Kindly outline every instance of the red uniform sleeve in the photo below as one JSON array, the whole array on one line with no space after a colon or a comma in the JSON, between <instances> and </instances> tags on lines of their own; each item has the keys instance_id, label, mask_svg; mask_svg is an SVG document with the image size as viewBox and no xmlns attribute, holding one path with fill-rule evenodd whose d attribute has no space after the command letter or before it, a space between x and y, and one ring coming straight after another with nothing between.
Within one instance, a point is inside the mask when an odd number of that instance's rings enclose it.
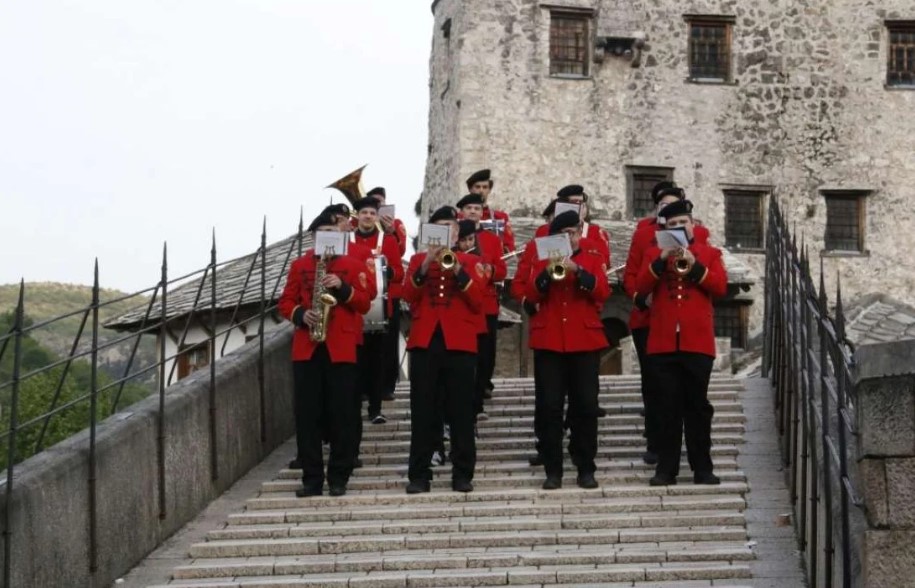
<instances>
[{"instance_id":1,"label":"red uniform sleeve","mask_svg":"<svg viewBox=\"0 0 915 588\"><path fill-rule=\"evenodd\" d=\"M623 276L623 287L627 296L634 298L639 291L636 286L637 279L642 267L643 255L647 246L650 241L645 237L649 234L647 229L641 228L637 228L633 234Z\"/></svg>"},{"instance_id":2,"label":"red uniform sleeve","mask_svg":"<svg viewBox=\"0 0 915 588\"><path fill-rule=\"evenodd\" d=\"M705 266L705 274L697 281L698 286L708 293L712 297L722 297L726 295L727 291L727 272L722 260L722 253L716 248L708 247L709 254L708 257L709 261Z\"/></svg>"},{"instance_id":3,"label":"red uniform sleeve","mask_svg":"<svg viewBox=\"0 0 915 588\"><path fill-rule=\"evenodd\" d=\"M511 283L510 290L510 295L519 302L524 302L526 287L530 279L531 268L536 250L535 242L532 240L526 244L524 251L520 255L517 262L516 271Z\"/></svg>"},{"instance_id":4,"label":"red uniform sleeve","mask_svg":"<svg viewBox=\"0 0 915 588\"><path fill-rule=\"evenodd\" d=\"M645 250L637 277L635 287L637 292L649 293L653 292L656 284L659 280L659 276L655 275L651 269L651 264L660 254L660 250L656 247L650 247Z\"/></svg>"},{"instance_id":5,"label":"red uniform sleeve","mask_svg":"<svg viewBox=\"0 0 915 588\"><path fill-rule=\"evenodd\" d=\"M405 226L400 219L394 219L394 234L400 254L401 258L405 255L407 242L407 235Z\"/></svg>"},{"instance_id":6,"label":"red uniform sleeve","mask_svg":"<svg viewBox=\"0 0 915 588\"><path fill-rule=\"evenodd\" d=\"M403 299L412 304L419 301L422 297L423 293L423 286L415 284L414 277L419 270L426 253L417 253L412 256L403 281Z\"/></svg>"},{"instance_id":7,"label":"red uniform sleeve","mask_svg":"<svg viewBox=\"0 0 915 588\"><path fill-rule=\"evenodd\" d=\"M514 251L516 247L514 234L510 223L510 219L507 213L502 211L495 217L504 221L504 224L502 236L502 240L506 253Z\"/></svg>"},{"instance_id":8,"label":"red uniform sleeve","mask_svg":"<svg viewBox=\"0 0 915 588\"><path fill-rule=\"evenodd\" d=\"M374 270L374 266L369 267L365 264L356 259L349 257L343 257L347 265L347 274L343 281L351 287L351 293L348 299L340 302L360 314L367 313L377 293L374 279L370 277Z\"/></svg>"},{"instance_id":9,"label":"red uniform sleeve","mask_svg":"<svg viewBox=\"0 0 915 588\"><path fill-rule=\"evenodd\" d=\"M288 320L292 320L292 316L295 311L302 303L302 290L304 283L304 277L302 271L302 258L292 262L283 291L278 301L277 307L280 314Z\"/></svg>"},{"instance_id":10,"label":"red uniform sleeve","mask_svg":"<svg viewBox=\"0 0 915 588\"><path fill-rule=\"evenodd\" d=\"M582 267L582 268L595 276L595 287L588 293L591 299L600 306L608 299L611 293L611 289L606 271L607 271L606 265L598 255L592 255L594 259Z\"/></svg>"},{"instance_id":11,"label":"red uniform sleeve","mask_svg":"<svg viewBox=\"0 0 915 588\"><path fill-rule=\"evenodd\" d=\"M486 278L485 273L482 267L475 259L458 254L458 260L463 271L469 275L470 279L466 286L460 293L472 311L478 313L482 311L482 306L485 282Z\"/></svg>"},{"instance_id":12,"label":"red uniform sleeve","mask_svg":"<svg viewBox=\"0 0 915 588\"><path fill-rule=\"evenodd\" d=\"M480 244L482 262L492 266L492 274L489 279L492 284L504 280L507 274L507 267L505 262L502 258L502 251L501 242L497 236L491 233L480 232L477 237L487 235L493 239L486 238L487 245Z\"/></svg>"},{"instance_id":13,"label":"red uniform sleeve","mask_svg":"<svg viewBox=\"0 0 915 588\"><path fill-rule=\"evenodd\" d=\"M544 298L544 294L539 291L536 286L536 278L547 266L549 264L549 260L537 260L532 261L529 279L525 287L524 297L531 302L538 303Z\"/></svg>"},{"instance_id":14,"label":"red uniform sleeve","mask_svg":"<svg viewBox=\"0 0 915 588\"><path fill-rule=\"evenodd\" d=\"M393 268L393 275L390 281L392 283L398 283L402 282L404 275L404 271L402 261L402 257L397 240L393 235L387 235L383 238L382 245L382 252L387 262L388 266Z\"/></svg>"}]
</instances>

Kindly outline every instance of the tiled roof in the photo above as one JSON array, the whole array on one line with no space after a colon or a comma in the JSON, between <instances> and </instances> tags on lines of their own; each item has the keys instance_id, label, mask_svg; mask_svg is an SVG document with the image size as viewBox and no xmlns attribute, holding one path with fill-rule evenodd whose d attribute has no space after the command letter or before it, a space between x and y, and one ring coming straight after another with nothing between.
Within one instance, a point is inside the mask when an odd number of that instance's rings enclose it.
<instances>
[{"instance_id":1,"label":"tiled roof","mask_svg":"<svg viewBox=\"0 0 915 588\"><path fill-rule=\"evenodd\" d=\"M915 308L909 305L882 294L871 294L861 297L845 307L846 325L846 334L850 342L856 346L895 341L905 339L915 339Z\"/></svg>"},{"instance_id":2,"label":"tiled roof","mask_svg":"<svg viewBox=\"0 0 915 588\"><path fill-rule=\"evenodd\" d=\"M260 255L256 252L218 266L216 273L216 309L233 309L238 305L259 304L261 287L261 262ZM282 292L288 267L298 256L298 235L294 235L281 241L268 245L266 249L265 276L265 291L268 305L274 303ZM187 315L194 307L198 313L210 310L211 275L207 275L198 302L194 305L200 285L199 274L180 286L170 286L167 296L167 319ZM148 308L145 304L108 322L103 326L117 330L128 330L139 327ZM157 324L162 309L158 300L150 310L151 324ZM302 252L311 246L312 235L305 233Z\"/></svg>"},{"instance_id":3,"label":"tiled roof","mask_svg":"<svg viewBox=\"0 0 915 588\"><path fill-rule=\"evenodd\" d=\"M595 220L595 222L608 232L610 236L612 267L617 267L625 263L631 243L631 239L636 226L636 221L625 221ZM723 260L728 272L728 280L730 284L739 285L749 285L754 284L756 280L751 269L744 264L725 248L719 247L723 254ZM537 228L543 224L542 219L524 218L512 218L512 227L514 231L516 243L521 246L533 237ZM507 262L509 268L508 273L509 277L513 277L517 263L517 256ZM618 285L622 277L622 272L617 272L610 276L611 285Z\"/></svg>"}]
</instances>

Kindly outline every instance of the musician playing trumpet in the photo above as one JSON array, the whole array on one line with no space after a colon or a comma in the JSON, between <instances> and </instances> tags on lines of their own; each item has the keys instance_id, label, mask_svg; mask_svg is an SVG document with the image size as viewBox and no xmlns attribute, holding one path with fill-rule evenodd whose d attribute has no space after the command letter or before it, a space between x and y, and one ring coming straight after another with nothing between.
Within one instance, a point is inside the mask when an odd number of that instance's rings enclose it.
<instances>
[{"instance_id":1,"label":"musician playing trumpet","mask_svg":"<svg viewBox=\"0 0 915 588\"><path fill-rule=\"evenodd\" d=\"M658 459L655 476L649 481L652 486L676 485L680 462L680 451L684 428L689 459L695 484L720 484L719 478L714 475L711 457L711 423L714 411L707 398L708 386L716 351L715 346L712 298L726 295L727 277L719 249L697 241L691 202L684 199L668 204L659 214L668 230L684 230L688 241L687 247L649 247L644 254L644 260L636 281L636 291L651 294L647 348L647 367L651 371L658 395L656 414L659 422L656 437Z\"/></svg>"},{"instance_id":2,"label":"musician playing trumpet","mask_svg":"<svg viewBox=\"0 0 915 588\"><path fill-rule=\"evenodd\" d=\"M278 301L278 311L295 326L292 348L294 388L294 410L298 458L302 471L303 487L295 491L298 497L318 496L322 494L325 477L332 497L345 494L355 455L353 431L358 414L354 409L356 390L356 346L361 333L361 315L367 312L376 292L374 277L370 277L373 267L354 257L334 251L317 252L312 248L292 263L283 292ZM338 232L332 212L323 212L310 224L308 231L317 236L319 231ZM325 476L322 448L322 435L325 431L329 435L330 453ZM324 295L333 296L334 304L326 313L322 313L318 299ZM314 336L316 331L323 332L323 338Z\"/></svg>"},{"instance_id":3,"label":"musician playing trumpet","mask_svg":"<svg viewBox=\"0 0 915 588\"><path fill-rule=\"evenodd\" d=\"M450 422L451 438L452 489L459 492L471 492L476 460L473 400L477 345L478 315L482 305L484 268L462 252L453 252L458 236L457 211L449 205L434 211L429 222L447 227L447 242L429 243L426 251L412 255L404 282L403 297L410 304L412 320L407 347L410 354L409 370L411 431L407 494L430 492L432 475L430 464L437 442L436 431L440 429L440 414L437 408L439 395L444 393L444 409Z\"/></svg>"}]
</instances>

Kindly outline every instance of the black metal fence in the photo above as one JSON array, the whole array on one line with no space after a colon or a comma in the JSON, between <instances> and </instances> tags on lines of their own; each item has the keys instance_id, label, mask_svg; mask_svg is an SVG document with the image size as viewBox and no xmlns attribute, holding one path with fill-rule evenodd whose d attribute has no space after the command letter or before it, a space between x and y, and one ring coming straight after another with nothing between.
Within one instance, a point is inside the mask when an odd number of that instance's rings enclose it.
<instances>
[{"instance_id":1,"label":"black metal fence","mask_svg":"<svg viewBox=\"0 0 915 588\"><path fill-rule=\"evenodd\" d=\"M855 400L851 377L853 347L847 342L840 282L837 286L835 306L830 318L821 256L818 289L810 275L811 258L803 242L799 247L778 203L772 201L768 220L766 269L764 371L773 384L778 428L794 508L800 547L805 555L810 586L850 586L858 564L855 549L858 539L852 531L862 505L853 482L857 477L854 439L856 435Z\"/></svg>"},{"instance_id":2,"label":"black metal fence","mask_svg":"<svg viewBox=\"0 0 915 588\"><path fill-rule=\"evenodd\" d=\"M16 446L27 431L38 429L37 441L26 456L44 449L48 432L67 411L88 405L88 413L82 428L89 431L87 480L89 501L88 568L92 573L98 568L96 461L96 429L99 421L122 409L122 393L129 384L155 372L159 402L157 433L158 504L160 519L166 516L166 475L164 441L168 432L164 408L167 387L175 381L176 366L192 325L202 326L207 334L209 381L209 404L210 466L212 479L218 479L216 411L219 398L216 386L216 359L226 353L226 346L233 332L256 326L259 349L258 376L260 403L261 442L265 441L264 340L265 322L273 319L276 301L290 262L302 254L304 241L301 217L297 234L268 248L265 221L256 253L218 263L214 233L209 263L200 269L175 277L169 276L167 247L163 248L161 275L155 286L108 300L101 300L99 266L96 260L90 304L80 309L33 324L28 324L29 293L24 281L20 282L18 298L9 330L0 336L0 363L11 354L11 375L0 382L0 398L4 398L2 409L8 425L0 434L0 446L5 445L6 457L4 518L3 522L4 554L3 585L10 586L13 536L10 530L10 513L17 462L23 457ZM33 332L72 317L79 317L80 325L67 356L26 372L23 371L24 342ZM126 301L136 301L140 318L129 333L99 344L100 310ZM24 390L32 379L50 376L56 383L46 410L21 423L19 419ZM99 379L99 353L113 346L125 346L130 349L125 368L117 379L103 383ZM89 386L76 397L62 402L61 393L79 362L89 362ZM134 366L141 338L147 335L158 338L158 357L151 366ZM175 352L167 355L167 340L176 341ZM233 283L225 285L223 278L230 275ZM108 415L99 405L104 397ZM227 303L226 289L235 303ZM222 329L217 320L217 312L222 316ZM223 341L217 356L218 341L221 337ZM83 340L88 335L88 346Z\"/></svg>"}]
</instances>

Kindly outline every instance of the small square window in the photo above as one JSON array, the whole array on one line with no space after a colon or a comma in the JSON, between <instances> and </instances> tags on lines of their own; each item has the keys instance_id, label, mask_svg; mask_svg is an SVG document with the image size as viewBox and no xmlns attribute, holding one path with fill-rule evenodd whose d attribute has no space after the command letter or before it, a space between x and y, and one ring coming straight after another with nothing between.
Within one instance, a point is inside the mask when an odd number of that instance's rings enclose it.
<instances>
[{"instance_id":1,"label":"small square window","mask_svg":"<svg viewBox=\"0 0 915 588\"><path fill-rule=\"evenodd\" d=\"M641 218L653 214L656 208L651 196L652 190L657 183L664 181L672 181L674 169L659 167L627 167L628 195L629 208L633 218Z\"/></svg>"},{"instance_id":2,"label":"small square window","mask_svg":"<svg viewBox=\"0 0 915 588\"><path fill-rule=\"evenodd\" d=\"M905 22L887 23L889 42L888 54L887 85L892 86L915 87L915 22Z\"/></svg>"},{"instance_id":3,"label":"small square window","mask_svg":"<svg viewBox=\"0 0 915 588\"><path fill-rule=\"evenodd\" d=\"M192 373L209 365L209 343L202 343L194 345L183 345L178 358L178 379L180 380L186 377Z\"/></svg>"},{"instance_id":4,"label":"small square window","mask_svg":"<svg viewBox=\"0 0 915 588\"><path fill-rule=\"evenodd\" d=\"M748 324L748 304L732 302L719 302L714 305L714 328L716 337L730 337L732 348L745 349L747 340Z\"/></svg>"},{"instance_id":5,"label":"small square window","mask_svg":"<svg viewBox=\"0 0 915 588\"><path fill-rule=\"evenodd\" d=\"M726 190L724 194L725 198L725 240L726 246L736 249L762 249L764 245L763 238L763 230L764 200L766 193L761 191L741 190Z\"/></svg>"},{"instance_id":6,"label":"small square window","mask_svg":"<svg viewBox=\"0 0 915 588\"><path fill-rule=\"evenodd\" d=\"M591 17L590 13L578 12L550 11L550 75L559 76L586 77L590 75L590 25Z\"/></svg>"},{"instance_id":7,"label":"small square window","mask_svg":"<svg viewBox=\"0 0 915 588\"><path fill-rule=\"evenodd\" d=\"M844 191L846 192L823 192L826 204L826 226L824 238L826 251L864 252L865 197L867 192Z\"/></svg>"},{"instance_id":8,"label":"small square window","mask_svg":"<svg viewBox=\"0 0 915 588\"><path fill-rule=\"evenodd\" d=\"M708 81L731 82L731 31L733 19L726 17L687 17L689 28L688 53L689 79L696 81Z\"/></svg>"}]
</instances>

